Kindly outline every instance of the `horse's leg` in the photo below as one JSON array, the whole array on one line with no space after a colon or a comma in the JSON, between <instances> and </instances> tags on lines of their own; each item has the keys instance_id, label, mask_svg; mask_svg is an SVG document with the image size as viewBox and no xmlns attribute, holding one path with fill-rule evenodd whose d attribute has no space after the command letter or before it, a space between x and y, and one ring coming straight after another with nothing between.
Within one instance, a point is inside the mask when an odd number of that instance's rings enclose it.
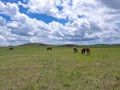
<instances>
[{"instance_id":1,"label":"horse's leg","mask_svg":"<svg viewBox=\"0 0 120 90\"><path fill-rule=\"evenodd\" d=\"M76 50L76 54L78 52L77 48Z\"/></svg>"},{"instance_id":2,"label":"horse's leg","mask_svg":"<svg viewBox=\"0 0 120 90\"><path fill-rule=\"evenodd\" d=\"M82 55L86 55L86 49L84 47L81 52Z\"/></svg>"},{"instance_id":3,"label":"horse's leg","mask_svg":"<svg viewBox=\"0 0 120 90\"><path fill-rule=\"evenodd\" d=\"M87 53L87 55L90 55L90 50L88 48Z\"/></svg>"},{"instance_id":4,"label":"horse's leg","mask_svg":"<svg viewBox=\"0 0 120 90\"><path fill-rule=\"evenodd\" d=\"M83 53L85 56L85 49L83 49Z\"/></svg>"},{"instance_id":5,"label":"horse's leg","mask_svg":"<svg viewBox=\"0 0 120 90\"><path fill-rule=\"evenodd\" d=\"M82 48L81 54L83 55L83 50Z\"/></svg>"},{"instance_id":6,"label":"horse's leg","mask_svg":"<svg viewBox=\"0 0 120 90\"><path fill-rule=\"evenodd\" d=\"M84 50L84 54L86 55L86 50Z\"/></svg>"},{"instance_id":7,"label":"horse's leg","mask_svg":"<svg viewBox=\"0 0 120 90\"><path fill-rule=\"evenodd\" d=\"M90 49L89 51L89 56L90 54Z\"/></svg>"},{"instance_id":8,"label":"horse's leg","mask_svg":"<svg viewBox=\"0 0 120 90\"><path fill-rule=\"evenodd\" d=\"M84 48L84 56L86 54L86 50Z\"/></svg>"}]
</instances>

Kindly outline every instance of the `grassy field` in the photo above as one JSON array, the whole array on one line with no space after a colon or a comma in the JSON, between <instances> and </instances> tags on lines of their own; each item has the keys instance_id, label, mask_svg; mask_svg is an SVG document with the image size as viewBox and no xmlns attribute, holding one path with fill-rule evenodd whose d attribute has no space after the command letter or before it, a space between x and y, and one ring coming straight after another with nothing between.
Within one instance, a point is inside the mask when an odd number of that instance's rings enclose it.
<instances>
[{"instance_id":1,"label":"grassy field","mask_svg":"<svg viewBox=\"0 0 120 90\"><path fill-rule=\"evenodd\" d=\"M30 45L27 45L23 46L18 46L13 48L15 49L10 51L8 47L0 47L0 90L120 90L120 46L91 46L91 55L89 56L80 54L81 46L77 47L79 51L75 55L72 51L72 47L64 46L53 46L53 50L51 51L47 51L46 48L47 46Z\"/></svg>"}]
</instances>

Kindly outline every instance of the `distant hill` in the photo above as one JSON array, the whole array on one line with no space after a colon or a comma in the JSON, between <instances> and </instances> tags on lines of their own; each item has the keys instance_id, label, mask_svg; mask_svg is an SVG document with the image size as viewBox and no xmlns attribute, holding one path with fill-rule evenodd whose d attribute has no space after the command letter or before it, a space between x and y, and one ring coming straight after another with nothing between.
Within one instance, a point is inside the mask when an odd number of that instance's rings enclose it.
<instances>
[{"instance_id":1,"label":"distant hill","mask_svg":"<svg viewBox=\"0 0 120 90\"><path fill-rule=\"evenodd\" d=\"M87 45L81 45L69 44L65 44L61 45L52 45L55 46L67 46L71 47L76 46L120 46L120 44L99 44ZM37 43L29 43L20 45L18 46L53 46L49 44Z\"/></svg>"},{"instance_id":2,"label":"distant hill","mask_svg":"<svg viewBox=\"0 0 120 90\"><path fill-rule=\"evenodd\" d=\"M45 46L47 44L37 43L29 43L20 45L18 46Z\"/></svg>"},{"instance_id":3,"label":"distant hill","mask_svg":"<svg viewBox=\"0 0 120 90\"><path fill-rule=\"evenodd\" d=\"M93 44L96 46L120 46L120 44Z\"/></svg>"}]
</instances>

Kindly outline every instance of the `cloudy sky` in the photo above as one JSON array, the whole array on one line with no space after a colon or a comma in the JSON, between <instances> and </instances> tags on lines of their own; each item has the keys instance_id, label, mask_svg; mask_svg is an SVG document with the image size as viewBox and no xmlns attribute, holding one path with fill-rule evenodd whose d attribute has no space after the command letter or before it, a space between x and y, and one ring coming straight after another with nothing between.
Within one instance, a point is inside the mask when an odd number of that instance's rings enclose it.
<instances>
[{"instance_id":1,"label":"cloudy sky","mask_svg":"<svg viewBox=\"0 0 120 90\"><path fill-rule=\"evenodd\" d=\"M120 44L120 0L0 0L0 46L21 45L19 44L30 43L36 43L55 44L75 44L79 45L88 44Z\"/></svg>"}]
</instances>

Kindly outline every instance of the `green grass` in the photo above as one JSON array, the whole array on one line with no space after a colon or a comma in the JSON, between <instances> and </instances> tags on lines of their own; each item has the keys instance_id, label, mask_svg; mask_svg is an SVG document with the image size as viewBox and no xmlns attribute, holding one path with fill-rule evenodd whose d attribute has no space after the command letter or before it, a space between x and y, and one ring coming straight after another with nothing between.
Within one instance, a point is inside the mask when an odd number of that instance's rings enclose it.
<instances>
[{"instance_id":1,"label":"green grass","mask_svg":"<svg viewBox=\"0 0 120 90\"><path fill-rule=\"evenodd\" d=\"M52 51L47 51L46 48L48 46L42 46L34 45L28 46L30 45L25 45L27 46L22 46L14 47L14 50L9 50L8 47L0 47L0 90L120 90L120 46L91 46L91 55L89 56L80 54L81 47L77 47L79 51L76 55L72 51L72 47L62 46L64 47L54 46Z\"/></svg>"}]
</instances>

